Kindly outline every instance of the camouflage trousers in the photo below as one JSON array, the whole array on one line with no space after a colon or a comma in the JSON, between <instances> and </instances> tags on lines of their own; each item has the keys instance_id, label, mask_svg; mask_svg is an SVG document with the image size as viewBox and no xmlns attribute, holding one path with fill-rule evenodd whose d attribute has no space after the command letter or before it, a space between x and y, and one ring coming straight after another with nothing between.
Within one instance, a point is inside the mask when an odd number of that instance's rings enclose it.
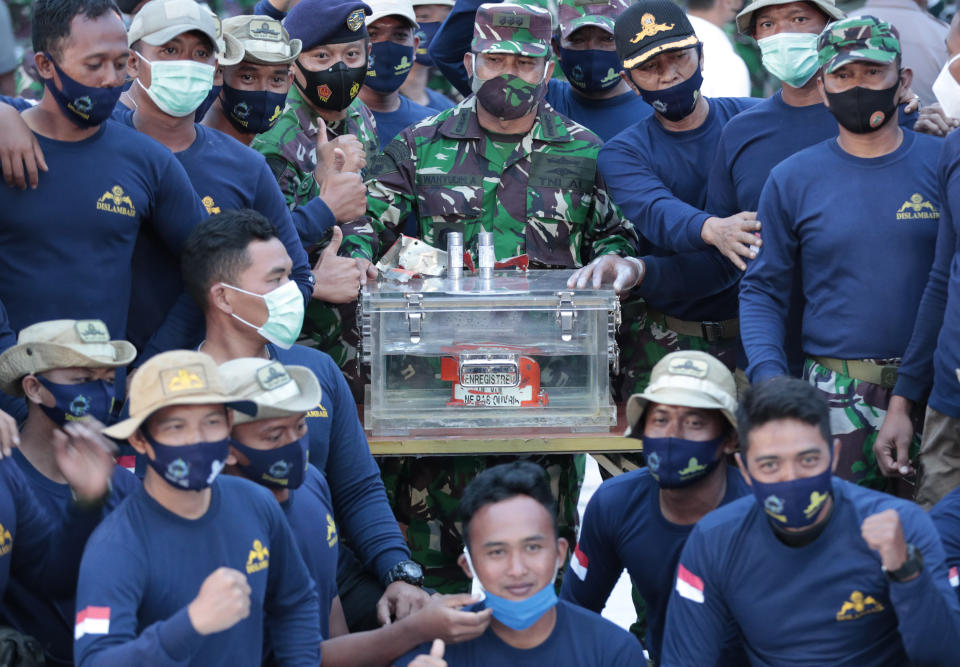
<instances>
[{"instance_id":1,"label":"camouflage trousers","mask_svg":"<svg viewBox=\"0 0 960 667\"><path fill-rule=\"evenodd\" d=\"M649 383L653 366L669 353L681 350L698 350L707 352L716 357L732 371L736 368L738 349L738 339L731 339L712 342L700 337L679 334L669 329L661 322L657 322L648 317L645 304L640 300L633 300L622 305L623 323L617 335L620 351L620 372L613 382L615 401L626 402L631 395L643 391ZM641 454L606 454L608 459L624 471L643 465ZM611 474L601 466L601 475L607 480ZM627 462L634 465L622 465Z\"/></svg>"},{"instance_id":2,"label":"camouflage trousers","mask_svg":"<svg viewBox=\"0 0 960 667\"><path fill-rule=\"evenodd\" d=\"M891 395L891 390L869 382L858 380L831 370L808 358L804 366L803 378L819 390L825 397L829 405L831 431L834 438L840 440L841 446L836 473L841 478L875 490L888 491L902 497L913 497L913 485L903 480L885 478L878 469L873 449L879 429L885 417ZM911 415L914 423L915 435L910 447L910 458L915 461L919 451L922 426L922 406Z\"/></svg>"},{"instance_id":3,"label":"camouflage trousers","mask_svg":"<svg viewBox=\"0 0 960 667\"><path fill-rule=\"evenodd\" d=\"M414 559L424 567L425 586L443 593L469 592L470 584L457 562L463 548L460 518L458 512L460 500L467 485L482 471L490 467L522 458L540 464L547 471L553 493L558 500L559 535L575 545L578 522L577 501L584 474L584 457L569 455L491 456L463 455L431 457L381 457L378 461L388 498Z\"/></svg>"},{"instance_id":4,"label":"camouflage trousers","mask_svg":"<svg viewBox=\"0 0 960 667\"><path fill-rule=\"evenodd\" d=\"M356 403L363 403L364 385L369 382L369 369L362 367L358 360L359 332L357 321L357 301L345 304L334 304L313 300L307 307L299 344L319 349L330 355L344 374Z\"/></svg>"}]
</instances>

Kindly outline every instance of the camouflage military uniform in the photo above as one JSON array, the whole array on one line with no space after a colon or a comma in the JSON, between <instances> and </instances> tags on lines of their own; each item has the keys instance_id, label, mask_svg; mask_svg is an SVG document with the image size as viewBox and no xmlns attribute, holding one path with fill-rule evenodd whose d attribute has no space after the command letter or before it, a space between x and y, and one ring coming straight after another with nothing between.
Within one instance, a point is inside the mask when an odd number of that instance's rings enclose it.
<instances>
[{"instance_id":1,"label":"camouflage military uniform","mask_svg":"<svg viewBox=\"0 0 960 667\"><path fill-rule=\"evenodd\" d=\"M316 166L317 115L303 98L299 90L294 85L289 91L284 112L270 131L256 137L251 146L264 155L278 182L291 210L308 202L320 193L312 172ZM333 305L314 300L308 305L300 343L321 349L331 355L348 379L356 399L361 400L363 381L356 358L359 335L356 325L356 303ZM375 121L371 113L361 100L355 99L346 110L346 118L327 124L328 137L333 139L341 135L352 134L358 137L364 147L369 165L379 150ZM340 225L345 235L361 232L373 233L367 221L361 220ZM315 261L317 248L313 248L310 261ZM308 251L315 240L311 239Z\"/></svg>"}]
</instances>

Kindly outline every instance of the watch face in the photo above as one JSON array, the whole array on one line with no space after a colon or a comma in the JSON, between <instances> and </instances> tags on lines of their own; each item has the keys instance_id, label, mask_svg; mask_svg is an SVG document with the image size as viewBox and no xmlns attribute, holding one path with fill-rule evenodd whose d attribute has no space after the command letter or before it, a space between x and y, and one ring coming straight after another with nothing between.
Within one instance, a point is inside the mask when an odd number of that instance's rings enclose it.
<instances>
[{"instance_id":1,"label":"watch face","mask_svg":"<svg viewBox=\"0 0 960 667\"><path fill-rule=\"evenodd\" d=\"M402 565L403 574L408 577L414 579L419 579L422 575L422 569L417 563L410 561L406 561L400 565Z\"/></svg>"}]
</instances>

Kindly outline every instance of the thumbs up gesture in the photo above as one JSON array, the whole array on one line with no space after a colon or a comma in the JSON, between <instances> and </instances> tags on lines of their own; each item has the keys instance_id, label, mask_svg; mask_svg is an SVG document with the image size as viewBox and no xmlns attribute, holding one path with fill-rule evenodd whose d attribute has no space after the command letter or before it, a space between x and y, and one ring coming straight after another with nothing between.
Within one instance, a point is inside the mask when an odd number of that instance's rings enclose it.
<instances>
[{"instance_id":1,"label":"thumbs up gesture","mask_svg":"<svg viewBox=\"0 0 960 667\"><path fill-rule=\"evenodd\" d=\"M330 303L348 303L357 299L361 284L364 275L355 259L337 256L343 239L343 233L339 226L334 226L331 240L328 246L322 251L318 260L312 271L315 279L313 298Z\"/></svg>"},{"instance_id":2,"label":"thumbs up gesture","mask_svg":"<svg viewBox=\"0 0 960 667\"><path fill-rule=\"evenodd\" d=\"M443 658L445 650L445 645L442 639L435 639L430 650L429 655L421 655L416 657L409 665L409 667L447 667L447 663Z\"/></svg>"},{"instance_id":3,"label":"thumbs up gesture","mask_svg":"<svg viewBox=\"0 0 960 667\"><path fill-rule=\"evenodd\" d=\"M366 210L366 189L358 172L366 165L365 153L362 145L354 135L344 135L330 141L327 136L326 125L322 118L318 118L318 130L316 146L317 164L314 170L314 177L320 188L319 195L331 210L338 222L347 222L362 216Z\"/></svg>"}]
</instances>

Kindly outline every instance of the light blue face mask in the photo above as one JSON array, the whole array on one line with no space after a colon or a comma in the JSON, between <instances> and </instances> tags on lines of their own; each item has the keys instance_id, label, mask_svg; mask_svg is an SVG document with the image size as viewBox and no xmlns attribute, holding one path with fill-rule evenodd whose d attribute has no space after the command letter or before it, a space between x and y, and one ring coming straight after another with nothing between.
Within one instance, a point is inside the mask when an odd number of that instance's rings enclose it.
<instances>
[{"instance_id":1,"label":"light blue face mask","mask_svg":"<svg viewBox=\"0 0 960 667\"><path fill-rule=\"evenodd\" d=\"M486 607L492 609L493 615L497 620L513 630L523 630L528 628L538 621L541 617L557 604L558 600L555 590L555 583L557 568L551 581L542 589L530 597L519 601L510 600L494 595L485 589L479 579L473 566L471 557L468 550L464 548L464 554L473 576L474 592L478 589L482 595Z\"/></svg>"},{"instance_id":2,"label":"light blue face mask","mask_svg":"<svg viewBox=\"0 0 960 667\"><path fill-rule=\"evenodd\" d=\"M817 45L818 35L810 33L780 33L757 40L758 45L761 51L763 67L772 75L791 87L799 88L805 85L819 69Z\"/></svg>"},{"instance_id":3,"label":"light blue face mask","mask_svg":"<svg viewBox=\"0 0 960 667\"><path fill-rule=\"evenodd\" d=\"M189 60L160 61L150 61L138 53L139 58L150 65L150 88L145 88L138 77L137 82L162 112L175 117L183 117L193 114L204 101L213 86L215 68L210 65Z\"/></svg>"}]
</instances>

